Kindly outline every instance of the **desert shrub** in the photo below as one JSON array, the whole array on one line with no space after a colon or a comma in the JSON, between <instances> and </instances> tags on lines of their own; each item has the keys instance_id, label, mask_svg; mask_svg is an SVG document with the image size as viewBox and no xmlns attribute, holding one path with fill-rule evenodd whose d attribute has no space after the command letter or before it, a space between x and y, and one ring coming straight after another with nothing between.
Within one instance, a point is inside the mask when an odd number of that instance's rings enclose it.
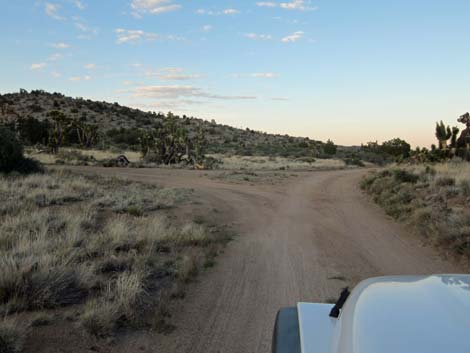
<instances>
[{"instance_id":1,"label":"desert shrub","mask_svg":"<svg viewBox=\"0 0 470 353\"><path fill-rule=\"evenodd\" d=\"M128 322L132 322L136 321L136 309L146 292L145 291L142 274L137 272L129 273L131 272L124 272L116 279L115 298L115 302L119 310Z\"/></svg>"},{"instance_id":2,"label":"desert shrub","mask_svg":"<svg viewBox=\"0 0 470 353\"><path fill-rule=\"evenodd\" d=\"M28 329L25 325L20 323L18 319L5 316L3 319L0 319L0 353L20 353L23 347L24 341L26 337Z\"/></svg>"},{"instance_id":3,"label":"desert shrub","mask_svg":"<svg viewBox=\"0 0 470 353\"><path fill-rule=\"evenodd\" d=\"M343 159L346 165L355 166L364 167L365 165L359 158L355 157L351 158L347 158Z\"/></svg>"},{"instance_id":4,"label":"desert shrub","mask_svg":"<svg viewBox=\"0 0 470 353\"><path fill-rule=\"evenodd\" d=\"M0 171L5 172L9 172L15 169L17 165L18 161L23 159L23 147L12 131L6 128L0 127Z\"/></svg>"},{"instance_id":5,"label":"desert shrub","mask_svg":"<svg viewBox=\"0 0 470 353\"><path fill-rule=\"evenodd\" d=\"M176 275L179 280L183 282L188 282L196 276L198 272L198 268L196 259L192 256L186 255L179 259L179 260L176 265Z\"/></svg>"},{"instance_id":6,"label":"desert shrub","mask_svg":"<svg viewBox=\"0 0 470 353\"><path fill-rule=\"evenodd\" d=\"M73 269L67 268L53 268L51 269L44 269L44 271L37 271L31 274L31 277L25 285L28 290L25 299L27 302L28 309L50 309L80 303L87 296L87 292L80 282L77 272Z\"/></svg>"},{"instance_id":7,"label":"desert shrub","mask_svg":"<svg viewBox=\"0 0 470 353\"><path fill-rule=\"evenodd\" d=\"M431 207L427 206L428 207L424 207L416 209L411 216L410 224L423 234L427 236L432 228L434 223L434 217L433 212Z\"/></svg>"},{"instance_id":8,"label":"desert shrub","mask_svg":"<svg viewBox=\"0 0 470 353\"><path fill-rule=\"evenodd\" d=\"M42 170L38 162L28 159L23 156L23 146L12 131L4 127L0 127L0 172L7 173L14 171L21 173L29 173L38 172Z\"/></svg>"},{"instance_id":9,"label":"desert shrub","mask_svg":"<svg viewBox=\"0 0 470 353\"><path fill-rule=\"evenodd\" d=\"M419 180L419 176L413 173L403 169L394 169L393 171L393 175L396 181L404 183L415 183Z\"/></svg>"},{"instance_id":10,"label":"desert shrub","mask_svg":"<svg viewBox=\"0 0 470 353\"><path fill-rule=\"evenodd\" d=\"M455 184L455 179L451 177L440 177L435 180L435 185L439 187L454 186Z\"/></svg>"},{"instance_id":11,"label":"desert shrub","mask_svg":"<svg viewBox=\"0 0 470 353\"><path fill-rule=\"evenodd\" d=\"M360 182L360 186L362 190L368 190L374 182L378 177L378 175L376 172L372 172L374 173L371 173L362 178Z\"/></svg>"},{"instance_id":12,"label":"desert shrub","mask_svg":"<svg viewBox=\"0 0 470 353\"><path fill-rule=\"evenodd\" d=\"M466 201L456 197L459 195L470 196L470 183L468 179L467 166L460 164L450 165L450 163L426 168L414 168L410 170L421 170L419 177L421 181L416 182L417 175L409 170L385 170L381 172L367 175L361 182L361 187L372 195L374 201L382 207L386 213L395 218L406 222L417 232L427 237L431 243L466 259L470 258L470 217L467 213Z\"/></svg>"},{"instance_id":13,"label":"desert shrub","mask_svg":"<svg viewBox=\"0 0 470 353\"><path fill-rule=\"evenodd\" d=\"M179 232L171 233L170 232L169 237L162 239L163 242L167 242L175 244L179 246L186 246L184 247L193 246L206 246L210 243L213 242L213 238L211 238L204 226L199 224L191 223L184 226Z\"/></svg>"},{"instance_id":14,"label":"desert shrub","mask_svg":"<svg viewBox=\"0 0 470 353\"><path fill-rule=\"evenodd\" d=\"M462 180L459 185L461 190L462 194L467 197L470 196L470 180Z\"/></svg>"},{"instance_id":15,"label":"desert shrub","mask_svg":"<svg viewBox=\"0 0 470 353\"><path fill-rule=\"evenodd\" d=\"M435 176L437 172L436 169L428 165L425 168L425 173L431 175L431 176Z\"/></svg>"},{"instance_id":16,"label":"desert shrub","mask_svg":"<svg viewBox=\"0 0 470 353\"><path fill-rule=\"evenodd\" d=\"M52 323L53 321L53 316L45 313L37 313L32 319L30 324L32 328L33 327L46 326Z\"/></svg>"},{"instance_id":17,"label":"desert shrub","mask_svg":"<svg viewBox=\"0 0 470 353\"><path fill-rule=\"evenodd\" d=\"M119 318L119 314L117 306L112 302L105 299L94 299L87 303L83 314L80 319L80 323L85 329L89 333L96 336L107 336L112 334L117 325L117 322Z\"/></svg>"}]
</instances>

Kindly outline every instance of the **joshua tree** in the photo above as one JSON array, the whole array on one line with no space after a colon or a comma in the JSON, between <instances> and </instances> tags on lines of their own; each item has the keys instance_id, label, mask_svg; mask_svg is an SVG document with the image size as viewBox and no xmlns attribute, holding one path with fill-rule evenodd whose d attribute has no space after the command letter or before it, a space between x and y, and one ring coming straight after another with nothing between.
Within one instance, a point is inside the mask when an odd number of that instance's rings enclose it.
<instances>
[{"instance_id":1,"label":"joshua tree","mask_svg":"<svg viewBox=\"0 0 470 353\"><path fill-rule=\"evenodd\" d=\"M199 125L197 136L196 134L194 145L194 152L195 162L197 163L201 163L204 159L204 155L205 149L207 145L207 141L204 132L203 128Z\"/></svg>"},{"instance_id":2,"label":"joshua tree","mask_svg":"<svg viewBox=\"0 0 470 353\"><path fill-rule=\"evenodd\" d=\"M65 135L67 130L70 126L70 121L63 112L57 111L53 111L48 114L52 120L52 128L49 134L49 139L48 144L50 149L53 154L58 153L59 149L63 144L65 139Z\"/></svg>"},{"instance_id":3,"label":"joshua tree","mask_svg":"<svg viewBox=\"0 0 470 353\"><path fill-rule=\"evenodd\" d=\"M436 123L436 130L435 135L439 142L439 148L444 150L447 149L447 142L452 136L452 132L449 126L446 127L442 121L440 123Z\"/></svg>"},{"instance_id":4,"label":"joshua tree","mask_svg":"<svg viewBox=\"0 0 470 353\"><path fill-rule=\"evenodd\" d=\"M459 128L454 126L453 128L452 126L452 134L450 147L452 148L456 148L457 146L457 142L458 134L460 130Z\"/></svg>"},{"instance_id":5,"label":"joshua tree","mask_svg":"<svg viewBox=\"0 0 470 353\"><path fill-rule=\"evenodd\" d=\"M154 149L155 145L155 138L152 132L150 132L144 131L139 139L139 140L141 147L141 151L143 159L144 158Z\"/></svg>"},{"instance_id":6,"label":"joshua tree","mask_svg":"<svg viewBox=\"0 0 470 353\"><path fill-rule=\"evenodd\" d=\"M72 128L76 130L78 140L81 146L86 148L90 148L95 144L99 134L98 127L96 124L90 124L80 121L77 119L72 122Z\"/></svg>"},{"instance_id":7,"label":"joshua tree","mask_svg":"<svg viewBox=\"0 0 470 353\"><path fill-rule=\"evenodd\" d=\"M465 124L466 124L467 128L470 128L470 113L467 112L458 119L458 122Z\"/></svg>"},{"instance_id":8,"label":"joshua tree","mask_svg":"<svg viewBox=\"0 0 470 353\"><path fill-rule=\"evenodd\" d=\"M460 136L457 141L457 147L462 148L466 148L468 152L469 149L470 151L470 114L468 113L462 115L457 121L466 125L466 129L463 130Z\"/></svg>"}]
</instances>

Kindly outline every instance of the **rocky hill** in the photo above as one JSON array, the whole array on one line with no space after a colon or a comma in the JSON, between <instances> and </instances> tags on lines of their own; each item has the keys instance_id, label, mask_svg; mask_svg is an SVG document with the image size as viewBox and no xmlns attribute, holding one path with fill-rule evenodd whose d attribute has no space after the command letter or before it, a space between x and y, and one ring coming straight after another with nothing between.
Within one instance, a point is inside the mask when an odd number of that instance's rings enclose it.
<instances>
[{"instance_id":1,"label":"rocky hill","mask_svg":"<svg viewBox=\"0 0 470 353\"><path fill-rule=\"evenodd\" d=\"M162 122L170 113L166 114L151 112L146 112L112 103L93 101L88 99L67 97L59 93L49 93L42 90L27 91L22 90L18 93L12 93L0 95L0 122L13 124L31 117L40 121L46 121L52 111L60 111L70 118L79 120L98 125L103 137L100 145L104 147L115 147L137 149L138 139L143 130L150 129ZM209 144L209 152L216 153L227 153L247 155L273 155L299 157L323 154L324 143L306 138L272 134L246 129L245 130L200 119L184 115L177 117L179 124L193 134L202 126Z\"/></svg>"}]
</instances>

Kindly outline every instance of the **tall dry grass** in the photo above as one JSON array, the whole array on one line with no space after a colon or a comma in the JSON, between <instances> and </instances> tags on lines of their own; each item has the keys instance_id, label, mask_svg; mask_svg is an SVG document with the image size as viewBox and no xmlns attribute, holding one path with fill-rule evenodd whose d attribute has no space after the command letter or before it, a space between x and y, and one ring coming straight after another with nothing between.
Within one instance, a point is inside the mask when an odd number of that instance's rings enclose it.
<instances>
[{"instance_id":1,"label":"tall dry grass","mask_svg":"<svg viewBox=\"0 0 470 353\"><path fill-rule=\"evenodd\" d=\"M188 257L194 259L202 257L207 245L220 242L216 235L210 232L202 225L189 222L177 224L158 210L173 208L190 196L187 191L129 182L124 180L85 176L63 171L15 178L0 176L0 315L8 317L15 313L36 312L74 305L85 305L80 321L83 327L94 335L110 335L117 327L141 325L145 316L141 308L151 302L156 289L161 289L160 281L168 286L175 281L185 281L196 273L182 269L181 259ZM196 267L203 265L202 261L194 262ZM0 324L0 341L2 333Z\"/></svg>"}]
</instances>

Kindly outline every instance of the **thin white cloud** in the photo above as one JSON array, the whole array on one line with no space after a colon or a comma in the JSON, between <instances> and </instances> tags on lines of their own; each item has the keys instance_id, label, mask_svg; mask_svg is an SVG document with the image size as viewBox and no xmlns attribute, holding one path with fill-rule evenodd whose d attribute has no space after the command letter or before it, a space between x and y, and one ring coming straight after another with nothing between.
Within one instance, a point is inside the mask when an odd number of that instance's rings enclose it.
<instances>
[{"instance_id":1,"label":"thin white cloud","mask_svg":"<svg viewBox=\"0 0 470 353\"><path fill-rule=\"evenodd\" d=\"M213 28L213 26L211 25L205 25L202 27L202 31L207 32L211 31Z\"/></svg>"},{"instance_id":2,"label":"thin white cloud","mask_svg":"<svg viewBox=\"0 0 470 353\"><path fill-rule=\"evenodd\" d=\"M84 33L80 35L79 36L80 39L84 39L86 38L88 39L98 34L99 30L98 28L89 26L83 19L76 17L78 18L74 18L75 22L74 24L76 28L82 32Z\"/></svg>"},{"instance_id":3,"label":"thin white cloud","mask_svg":"<svg viewBox=\"0 0 470 353\"><path fill-rule=\"evenodd\" d=\"M316 10L317 8L316 7L312 7L309 5L311 1L299 0L292 0L294 1L280 3L280 7L286 9L290 10L309 11Z\"/></svg>"},{"instance_id":4,"label":"thin white cloud","mask_svg":"<svg viewBox=\"0 0 470 353\"><path fill-rule=\"evenodd\" d=\"M163 99L198 98L202 98L222 100L252 100L258 98L254 96L228 96L208 93L201 89L196 87L183 85L166 85L162 86L142 86L134 88L132 92L134 97L144 98Z\"/></svg>"},{"instance_id":5,"label":"thin white cloud","mask_svg":"<svg viewBox=\"0 0 470 353\"><path fill-rule=\"evenodd\" d=\"M279 3L270 1L266 1L258 2L255 4L260 7L268 7L273 8L278 7L284 9L290 10L307 11L312 11L317 9L317 7L313 6L310 5L312 1L298 0L293 0L289 2L283 2Z\"/></svg>"},{"instance_id":6,"label":"thin white cloud","mask_svg":"<svg viewBox=\"0 0 470 353\"><path fill-rule=\"evenodd\" d=\"M287 97L272 97L271 100L276 101L289 101L289 98Z\"/></svg>"},{"instance_id":7,"label":"thin white cloud","mask_svg":"<svg viewBox=\"0 0 470 353\"><path fill-rule=\"evenodd\" d=\"M163 36L155 33L145 32L141 30L128 30L119 28L115 30L117 36L116 43L119 44L129 43L130 44L137 43L143 41L169 40L184 40L184 38L178 36L172 35L167 35Z\"/></svg>"},{"instance_id":8,"label":"thin white cloud","mask_svg":"<svg viewBox=\"0 0 470 353\"><path fill-rule=\"evenodd\" d=\"M254 40L268 40L272 39L272 36L268 34L262 34L252 33L248 33L244 35L247 38Z\"/></svg>"},{"instance_id":9,"label":"thin white cloud","mask_svg":"<svg viewBox=\"0 0 470 353\"><path fill-rule=\"evenodd\" d=\"M278 74L272 73L255 73L251 74L251 77L258 78L274 78L279 76Z\"/></svg>"},{"instance_id":10,"label":"thin white cloud","mask_svg":"<svg viewBox=\"0 0 470 353\"><path fill-rule=\"evenodd\" d=\"M285 37L280 40L285 43L295 42L299 40L303 37L304 33L303 31L297 31L292 34Z\"/></svg>"},{"instance_id":11,"label":"thin white cloud","mask_svg":"<svg viewBox=\"0 0 470 353\"><path fill-rule=\"evenodd\" d=\"M153 71L147 71L145 76L155 76L161 80L168 81L180 81L196 79L201 78L201 74L192 74L186 73L183 68L165 68L155 72Z\"/></svg>"},{"instance_id":12,"label":"thin white cloud","mask_svg":"<svg viewBox=\"0 0 470 353\"><path fill-rule=\"evenodd\" d=\"M222 12L226 15L239 14L240 12L240 11L235 9L229 8L231 9L226 9Z\"/></svg>"},{"instance_id":13,"label":"thin white cloud","mask_svg":"<svg viewBox=\"0 0 470 353\"><path fill-rule=\"evenodd\" d=\"M155 15L178 10L182 7L180 4L174 3L174 0L133 0L131 3L131 7L134 11L133 16L139 18L142 14L147 13Z\"/></svg>"},{"instance_id":14,"label":"thin white cloud","mask_svg":"<svg viewBox=\"0 0 470 353\"><path fill-rule=\"evenodd\" d=\"M55 78L60 78L62 76L59 72L53 71L52 73L51 71L51 76Z\"/></svg>"},{"instance_id":15,"label":"thin white cloud","mask_svg":"<svg viewBox=\"0 0 470 353\"><path fill-rule=\"evenodd\" d=\"M66 49L71 47L72 46L66 43L61 42L59 43L53 43L49 45L52 47L58 49Z\"/></svg>"},{"instance_id":16,"label":"thin white cloud","mask_svg":"<svg viewBox=\"0 0 470 353\"><path fill-rule=\"evenodd\" d=\"M157 102L149 104L139 104L135 107L145 110L187 110L182 108L183 107L204 104L202 103L204 102L187 99L177 99L179 100L163 101Z\"/></svg>"},{"instance_id":17,"label":"thin white cloud","mask_svg":"<svg viewBox=\"0 0 470 353\"><path fill-rule=\"evenodd\" d=\"M59 14L59 10L61 6L58 4L46 2L45 5L45 11L46 15L56 20L65 20L65 17L64 17Z\"/></svg>"},{"instance_id":18,"label":"thin white cloud","mask_svg":"<svg viewBox=\"0 0 470 353\"><path fill-rule=\"evenodd\" d=\"M47 61L57 61L62 59L65 57L60 53L55 53L51 54L48 58Z\"/></svg>"},{"instance_id":19,"label":"thin white cloud","mask_svg":"<svg viewBox=\"0 0 470 353\"><path fill-rule=\"evenodd\" d=\"M264 1L266 2L257 2L256 5L260 7L277 7L278 5L277 3L273 2L268 2Z\"/></svg>"},{"instance_id":20,"label":"thin white cloud","mask_svg":"<svg viewBox=\"0 0 470 353\"><path fill-rule=\"evenodd\" d=\"M88 70L92 70L96 68L96 65L92 63L84 65L84 68Z\"/></svg>"},{"instance_id":21,"label":"thin white cloud","mask_svg":"<svg viewBox=\"0 0 470 353\"><path fill-rule=\"evenodd\" d=\"M264 72L262 73L260 72L256 73L252 73L250 74L244 73L240 73L232 74L231 76L234 78L258 78L269 79L279 77L279 74L268 72Z\"/></svg>"},{"instance_id":22,"label":"thin white cloud","mask_svg":"<svg viewBox=\"0 0 470 353\"><path fill-rule=\"evenodd\" d=\"M30 67L31 70L40 70L46 67L48 65L45 63L33 63Z\"/></svg>"},{"instance_id":23,"label":"thin white cloud","mask_svg":"<svg viewBox=\"0 0 470 353\"><path fill-rule=\"evenodd\" d=\"M232 8L228 8L221 11L216 11L203 9L199 9L195 11L196 14L201 15L217 16L224 15L235 15L240 13L240 11L236 9Z\"/></svg>"},{"instance_id":24,"label":"thin white cloud","mask_svg":"<svg viewBox=\"0 0 470 353\"><path fill-rule=\"evenodd\" d=\"M69 78L69 81L76 82L83 81L81 80L86 81L88 81L92 79L91 76L85 75L85 76L81 77L83 76L74 76Z\"/></svg>"},{"instance_id":25,"label":"thin white cloud","mask_svg":"<svg viewBox=\"0 0 470 353\"><path fill-rule=\"evenodd\" d=\"M119 44L128 43L135 43L143 40L152 41L159 39L161 37L157 34L153 33L148 33L141 30L134 30L116 29L115 32L117 34L117 38L116 42Z\"/></svg>"},{"instance_id":26,"label":"thin white cloud","mask_svg":"<svg viewBox=\"0 0 470 353\"><path fill-rule=\"evenodd\" d=\"M74 0L73 3L77 9L78 8L80 10L85 10L86 6L82 1L78 0Z\"/></svg>"}]
</instances>

